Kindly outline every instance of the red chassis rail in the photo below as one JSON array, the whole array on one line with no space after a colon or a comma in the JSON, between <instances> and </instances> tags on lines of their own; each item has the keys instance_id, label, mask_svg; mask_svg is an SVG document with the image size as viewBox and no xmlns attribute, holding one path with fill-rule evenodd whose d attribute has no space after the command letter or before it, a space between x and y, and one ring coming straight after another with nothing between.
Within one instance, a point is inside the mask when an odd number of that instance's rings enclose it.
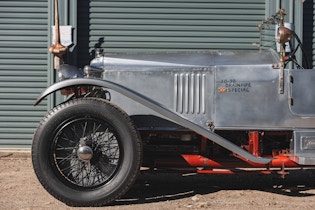
<instances>
[{"instance_id":1,"label":"red chassis rail","mask_svg":"<svg viewBox=\"0 0 315 210\"><path fill-rule=\"evenodd\" d=\"M169 157L161 157L155 160L155 164L154 165L158 168L172 168L177 169L181 168L185 169L189 168L200 174L227 174L250 173L267 174L271 174L275 171L283 177L288 174L287 169L291 168L301 168L303 167L292 160L292 154L288 154L287 150L279 151L275 151L268 157L272 158L271 162L267 164L261 164L252 162L238 155L232 154L227 158L218 158L216 157L210 158L203 155L206 150L207 139L203 137L201 140L200 148L201 154L183 154L179 157L167 158ZM261 141L260 137L264 135L264 133L257 131L249 131L248 134L248 141L247 145L240 146L245 149L255 156L260 157L261 155L260 141Z\"/></svg>"}]
</instances>

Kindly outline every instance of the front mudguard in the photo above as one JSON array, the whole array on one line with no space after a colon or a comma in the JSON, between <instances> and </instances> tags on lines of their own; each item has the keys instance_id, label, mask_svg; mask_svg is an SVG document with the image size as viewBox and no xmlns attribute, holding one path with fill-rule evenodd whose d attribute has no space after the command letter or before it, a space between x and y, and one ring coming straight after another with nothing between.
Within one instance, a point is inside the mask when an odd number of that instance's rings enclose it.
<instances>
[{"instance_id":1,"label":"front mudguard","mask_svg":"<svg viewBox=\"0 0 315 210\"><path fill-rule=\"evenodd\" d=\"M42 92L41 94L36 101L34 105L36 106L37 105L46 97L51 94L57 91L71 87L80 86L94 86L105 87L110 88L110 85L107 85L106 81L95 79L82 78L78 78L76 79L70 79L59 82L52 85Z\"/></svg>"},{"instance_id":2,"label":"front mudguard","mask_svg":"<svg viewBox=\"0 0 315 210\"><path fill-rule=\"evenodd\" d=\"M35 103L35 105L39 104L46 96L52 93L57 91L68 87L79 86L97 86L106 88L111 89L137 102L162 115L168 119L203 136L229 150L238 155L251 162L262 164L267 164L273 159L257 157L253 155L222 137L217 134L178 115L172 111L155 101L143 95L128 88L112 82L107 80L103 80L83 78L79 78L77 79L71 79L56 83L46 89L37 100Z\"/></svg>"}]
</instances>

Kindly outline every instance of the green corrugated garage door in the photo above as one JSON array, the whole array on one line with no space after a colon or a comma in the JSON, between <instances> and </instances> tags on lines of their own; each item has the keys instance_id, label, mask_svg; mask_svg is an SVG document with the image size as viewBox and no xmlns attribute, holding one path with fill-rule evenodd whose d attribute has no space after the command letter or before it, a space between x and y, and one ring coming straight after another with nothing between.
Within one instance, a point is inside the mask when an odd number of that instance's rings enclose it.
<instances>
[{"instance_id":1,"label":"green corrugated garage door","mask_svg":"<svg viewBox=\"0 0 315 210\"><path fill-rule=\"evenodd\" d=\"M47 106L46 101L38 107L32 106L35 100L43 89L47 87L47 65L48 61L47 50L48 42L47 38L48 30L48 0L30 0L26 1L22 0L18 1L14 0L6 1L1 0L0 3L0 147L28 147L31 143L33 133L41 117L47 110Z\"/></svg>"},{"instance_id":2,"label":"green corrugated garage door","mask_svg":"<svg viewBox=\"0 0 315 210\"><path fill-rule=\"evenodd\" d=\"M258 48L251 43L259 42L259 32L256 25L265 18L265 0L258 0L254 1L250 0L200 0L196 1L186 0L160 0L156 1L142 0L111 0L92 0L90 1L78 1L78 61L79 67L87 64L93 55L93 47L101 45L108 52L121 51L125 52L136 51L177 50L184 50L189 49L193 50L204 49L249 49Z\"/></svg>"},{"instance_id":3,"label":"green corrugated garage door","mask_svg":"<svg viewBox=\"0 0 315 210\"><path fill-rule=\"evenodd\" d=\"M305 1L303 5L303 9L304 13L303 12L304 17L303 24L303 45L304 49L306 52L311 66L314 67L315 67L315 49L314 51L315 47L313 43L315 22L314 23L315 19L314 4L315 0L312 1L308 0L309 1Z\"/></svg>"}]
</instances>

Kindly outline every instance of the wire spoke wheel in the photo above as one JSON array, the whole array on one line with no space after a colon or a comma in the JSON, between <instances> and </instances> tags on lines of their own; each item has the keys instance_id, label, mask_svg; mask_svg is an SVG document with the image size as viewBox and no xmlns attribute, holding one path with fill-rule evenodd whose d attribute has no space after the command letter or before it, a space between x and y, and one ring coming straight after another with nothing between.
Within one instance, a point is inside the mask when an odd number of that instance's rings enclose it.
<instances>
[{"instance_id":1,"label":"wire spoke wheel","mask_svg":"<svg viewBox=\"0 0 315 210\"><path fill-rule=\"evenodd\" d=\"M42 186L53 196L63 202L71 206L102 206L112 202L121 196L131 187L137 176L141 165L142 151L141 141L135 128L129 116L119 108L104 99L90 98L80 98L71 100L52 109L44 118L41 122L36 131L33 138L32 153L32 159L34 170Z\"/></svg>"},{"instance_id":2,"label":"wire spoke wheel","mask_svg":"<svg viewBox=\"0 0 315 210\"><path fill-rule=\"evenodd\" d=\"M78 119L72 120L60 128L53 142L51 150L52 164L55 164L56 168L59 172L66 180L79 187L92 188L97 187L105 183L110 179L117 169L121 154L119 144L119 137L111 126L100 120L94 119L89 116L86 116Z\"/></svg>"}]
</instances>

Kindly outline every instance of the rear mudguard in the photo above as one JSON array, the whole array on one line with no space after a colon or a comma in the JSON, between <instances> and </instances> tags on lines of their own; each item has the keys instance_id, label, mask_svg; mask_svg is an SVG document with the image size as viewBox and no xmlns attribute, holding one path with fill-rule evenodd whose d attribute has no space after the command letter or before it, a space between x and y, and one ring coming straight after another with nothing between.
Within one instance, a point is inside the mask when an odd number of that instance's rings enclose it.
<instances>
[{"instance_id":1,"label":"rear mudguard","mask_svg":"<svg viewBox=\"0 0 315 210\"><path fill-rule=\"evenodd\" d=\"M84 78L79 78L77 79L71 79L56 83L46 89L37 100L35 103L35 106L39 104L46 96L61 89L72 86L80 86L84 85L93 86L97 86L106 88L111 89L151 109L155 111L174 122L195 132L201 135L206 137L210 140L216 143L251 162L262 164L267 164L273 159L267 158L257 157L253 155L222 137L217 134L183 118L167 108L155 101L132 90L113 82L105 80L90 79Z\"/></svg>"}]
</instances>

